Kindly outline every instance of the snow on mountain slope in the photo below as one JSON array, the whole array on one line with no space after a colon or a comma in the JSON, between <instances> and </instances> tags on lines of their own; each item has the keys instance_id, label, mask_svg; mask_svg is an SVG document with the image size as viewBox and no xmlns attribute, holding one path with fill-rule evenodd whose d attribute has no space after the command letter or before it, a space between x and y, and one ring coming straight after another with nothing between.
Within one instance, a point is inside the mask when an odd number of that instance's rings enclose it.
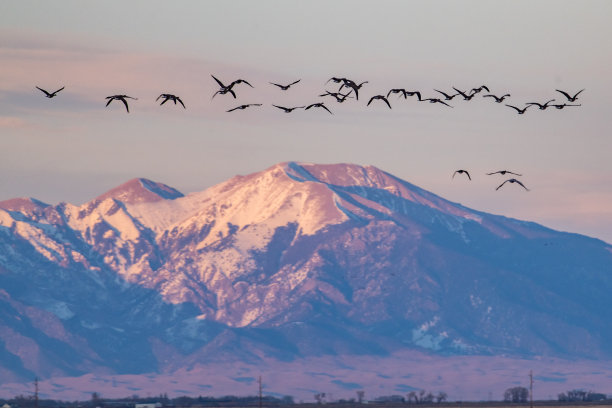
<instances>
[{"instance_id":1,"label":"snow on mountain slope","mask_svg":"<svg viewBox=\"0 0 612 408\"><path fill-rule=\"evenodd\" d=\"M28 198L0 202L0 282L12 300L54 314L66 332L85 340L77 354L83 367L93 364L87 350L111 362L104 369L127 370L115 345L144 351L141 358L128 369L199 363L218 355L251 358L259 353L292 356L353 353L380 354L408 347L446 353L471 354L564 355L600 358L612 355L612 328L609 324L612 256L610 245L587 237L554 231L536 224L479 212L446 200L372 166L345 164L323 165L287 162L247 176L238 176L203 191L184 195L167 186L144 179L134 179L80 206L64 203L53 206ZM28 328L8 318L6 326L24 338L33 338L37 347L50 342L41 340L43 313ZM0 356L22 373L13 345L0 347ZM66 348L77 346L62 339ZM60 327L48 320L58 334Z\"/></svg>"}]
</instances>

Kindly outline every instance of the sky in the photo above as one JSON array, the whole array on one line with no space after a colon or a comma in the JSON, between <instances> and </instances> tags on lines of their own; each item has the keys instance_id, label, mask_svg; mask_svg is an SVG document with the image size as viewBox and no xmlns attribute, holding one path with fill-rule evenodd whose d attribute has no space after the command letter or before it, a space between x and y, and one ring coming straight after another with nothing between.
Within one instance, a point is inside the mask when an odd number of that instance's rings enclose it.
<instances>
[{"instance_id":1,"label":"sky","mask_svg":"<svg viewBox=\"0 0 612 408\"><path fill-rule=\"evenodd\" d=\"M81 204L134 177L144 177L170 185L185 193L203 190L238 174L250 174L284 161L372 165L441 196L474 209L535 222L560 230L585 234L612 243L612 117L608 103L612 92L612 24L612 2L606 1L297 1L121 1L89 2L61 0L50 2L24 0L0 3L0 200L30 196L54 205L62 201ZM424 97L438 97L437 91L468 90L485 84L493 94L512 94L505 102L522 107L526 102L565 101L556 88L573 93L585 88L576 102L582 106L542 110L533 107L521 116L508 107L478 96L469 102L454 98L450 107L390 97L391 110L378 100L366 107L370 97L397 87L420 91ZM358 99L339 104L318 95L338 87L326 82L331 76L344 76L365 84ZM218 88L211 74L228 83L242 77L254 86L236 85L237 100L228 95L212 96ZM485 175L496 170L516 171L530 192L514 184L495 189L506 177ZM324 101L334 115L319 109L297 110L288 115L271 105L297 106ZM188 108L155 102L161 92L178 95ZM119 101L105 107L106 95L130 94L130 114ZM226 113L229 108L248 103L263 103L261 107ZM46 99L36 86L52 91L66 86L54 99ZM289 83L302 79L285 93L268 82ZM473 180L452 176L456 169L468 169Z\"/></svg>"}]
</instances>

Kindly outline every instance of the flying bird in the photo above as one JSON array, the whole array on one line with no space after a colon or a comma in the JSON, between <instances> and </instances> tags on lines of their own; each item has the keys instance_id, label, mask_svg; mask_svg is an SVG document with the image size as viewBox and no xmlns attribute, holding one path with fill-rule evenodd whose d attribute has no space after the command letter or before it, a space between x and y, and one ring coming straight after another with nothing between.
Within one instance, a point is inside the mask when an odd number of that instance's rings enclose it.
<instances>
[{"instance_id":1,"label":"flying bird","mask_svg":"<svg viewBox=\"0 0 612 408\"><path fill-rule=\"evenodd\" d=\"M457 93L452 95L450 95L442 91L435 89L433 89L437 92L441 94L445 97L445 100L451 100L455 97L461 94Z\"/></svg>"},{"instance_id":2,"label":"flying bird","mask_svg":"<svg viewBox=\"0 0 612 408\"><path fill-rule=\"evenodd\" d=\"M556 90L556 91L561 93L566 97L569 102L574 102L579 98L577 98L579 94L585 90L586 89L582 89L572 96L567 93L567 92L557 89Z\"/></svg>"},{"instance_id":3,"label":"flying bird","mask_svg":"<svg viewBox=\"0 0 612 408\"><path fill-rule=\"evenodd\" d=\"M334 114L323 104L325 103L314 103L305 107L305 110L316 107L325 109L327 111L331 114Z\"/></svg>"},{"instance_id":4,"label":"flying bird","mask_svg":"<svg viewBox=\"0 0 612 408\"><path fill-rule=\"evenodd\" d=\"M470 100L477 94L475 93L469 94L469 95L465 93L465 92L458 89L454 87L452 88L459 93L464 99L465 100L469 101Z\"/></svg>"},{"instance_id":5,"label":"flying bird","mask_svg":"<svg viewBox=\"0 0 612 408\"><path fill-rule=\"evenodd\" d=\"M418 99L421 101L428 101L431 103L440 103L452 108L452 106L450 105L438 98L427 98L423 99Z\"/></svg>"},{"instance_id":6,"label":"flying bird","mask_svg":"<svg viewBox=\"0 0 612 408\"><path fill-rule=\"evenodd\" d=\"M473 95L474 94L481 92L484 88L487 92L490 92L489 88L485 85L483 85L477 88L473 88L471 91Z\"/></svg>"},{"instance_id":7,"label":"flying bird","mask_svg":"<svg viewBox=\"0 0 612 408\"><path fill-rule=\"evenodd\" d=\"M119 100L122 101L125 106L128 113L129 113L129 109L128 104L126 100L126 98L137 100L137 98L135 98L125 95L114 95L104 98L109 100L106 105L106 108L111 102L115 100Z\"/></svg>"},{"instance_id":8,"label":"flying bird","mask_svg":"<svg viewBox=\"0 0 612 408\"><path fill-rule=\"evenodd\" d=\"M285 91L289 89L292 85L296 84L302 80L300 79L298 79L298 80L291 83L287 85L283 85L275 83L270 82L270 84L274 85L278 87L282 90Z\"/></svg>"},{"instance_id":9,"label":"flying bird","mask_svg":"<svg viewBox=\"0 0 612 408\"><path fill-rule=\"evenodd\" d=\"M505 94L499 97L493 94L486 94L488 95L483 95L483 97L491 97L495 99L495 102L499 103L503 102L506 97L510 97L512 95L508 94Z\"/></svg>"},{"instance_id":10,"label":"flying bird","mask_svg":"<svg viewBox=\"0 0 612 408\"><path fill-rule=\"evenodd\" d=\"M571 106L581 106L581 104L567 104L563 103L565 104L554 104L550 106L554 106L557 109L563 109L564 107Z\"/></svg>"},{"instance_id":11,"label":"flying bird","mask_svg":"<svg viewBox=\"0 0 612 408\"><path fill-rule=\"evenodd\" d=\"M511 105L506 104L504 105L512 108L516 110L518 114L524 114L527 109L533 105L528 105L522 109L519 109L518 107Z\"/></svg>"},{"instance_id":12,"label":"flying bird","mask_svg":"<svg viewBox=\"0 0 612 408\"><path fill-rule=\"evenodd\" d=\"M276 105L273 104L272 106L274 106L282 110L286 113L289 113L296 109L304 108L304 106L293 107L289 108Z\"/></svg>"},{"instance_id":13,"label":"flying bird","mask_svg":"<svg viewBox=\"0 0 612 408\"><path fill-rule=\"evenodd\" d=\"M466 174L469 180L471 180L471 178L469 172L467 170L459 169L454 172L452 177L453 179L456 174Z\"/></svg>"},{"instance_id":14,"label":"flying bird","mask_svg":"<svg viewBox=\"0 0 612 408\"><path fill-rule=\"evenodd\" d=\"M66 87L63 87L51 93L37 86L36 87L36 88L43 92L47 98L52 98L56 96L58 96L56 95Z\"/></svg>"},{"instance_id":15,"label":"flying bird","mask_svg":"<svg viewBox=\"0 0 612 408\"><path fill-rule=\"evenodd\" d=\"M164 99L160 104L160 106L167 102L168 100L172 100L176 106L177 101L184 107L182 108L186 108L183 102L180 98L180 97L170 94L161 94L156 100L157 102L160 98L164 98Z\"/></svg>"},{"instance_id":16,"label":"flying bird","mask_svg":"<svg viewBox=\"0 0 612 408\"><path fill-rule=\"evenodd\" d=\"M324 94L319 95L320 97L329 96L333 96L339 104L340 103L344 102L347 98L351 98L353 97L349 95L352 93L352 90L347 93L343 94L339 92L332 92L326 91L326 93Z\"/></svg>"},{"instance_id":17,"label":"flying bird","mask_svg":"<svg viewBox=\"0 0 612 408\"><path fill-rule=\"evenodd\" d=\"M251 106L262 106L262 104L256 103L252 104L244 104L231 109L226 111L227 112L231 112L237 110L243 110Z\"/></svg>"},{"instance_id":18,"label":"flying bird","mask_svg":"<svg viewBox=\"0 0 612 408\"><path fill-rule=\"evenodd\" d=\"M515 173L511 171L505 170L501 170L499 171L488 173L485 174L490 175L499 174L503 175L508 174L512 174L518 176L522 176L521 174Z\"/></svg>"},{"instance_id":19,"label":"flying bird","mask_svg":"<svg viewBox=\"0 0 612 408\"><path fill-rule=\"evenodd\" d=\"M518 180L514 178L512 178L505 181L496 188L496 191L500 189L503 185L509 182L510 183L516 183L523 187L525 190L530 191L530 190L526 187Z\"/></svg>"},{"instance_id":20,"label":"flying bird","mask_svg":"<svg viewBox=\"0 0 612 408\"><path fill-rule=\"evenodd\" d=\"M552 99L542 104L535 102L530 102L525 104L528 105L536 105L538 106L540 110L544 110L548 108L550 103L556 100L554 99Z\"/></svg>"},{"instance_id":21,"label":"flying bird","mask_svg":"<svg viewBox=\"0 0 612 408\"><path fill-rule=\"evenodd\" d=\"M389 103L387 99L384 95L376 95L372 97L371 97L368 103L367 104L368 107L373 100L381 100L385 102L389 108L390 109L391 109L391 105Z\"/></svg>"},{"instance_id":22,"label":"flying bird","mask_svg":"<svg viewBox=\"0 0 612 408\"><path fill-rule=\"evenodd\" d=\"M224 85L220 80L213 75L211 74L212 78L217 82L220 87L218 91L214 93L211 99L218 94L223 94L230 93L236 99L236 95L232 88L236 85L242 83L244 83L253 88L253 86L247 81L242 79L238 79L232 82L228 85Z\"/></svg>"},{"instance_id":23,"label":"flying bird","mask_svg":"<svg viewBox=\"0 0 612 408\"><path fill-rule=\"evenodd\" d=\"M353 81L349 79L344 79L343 83L340 87L339 91L341 91L343 87L348 87L352 89L355 93L355 97L357 101L358 99L358 90L365 84L369 81L365 81L359 84L357 84Z\"/></svg>"}]
</instances>

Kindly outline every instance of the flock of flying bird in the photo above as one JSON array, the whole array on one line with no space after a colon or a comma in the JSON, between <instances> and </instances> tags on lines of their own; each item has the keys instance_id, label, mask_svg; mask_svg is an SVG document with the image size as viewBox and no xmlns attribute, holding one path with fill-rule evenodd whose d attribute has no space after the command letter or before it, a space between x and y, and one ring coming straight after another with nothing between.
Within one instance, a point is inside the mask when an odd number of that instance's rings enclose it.
<instances>
[{"instance_id":1,"label":"flock of flying bird","mask_svg":"<svg viewBox=\"0 0 612 408\"><path fill-rule=\"evenodd\" d=\"M484 90L488 92L481 97L490 98L497 103L502 103L511 95L507 93L499 96L492 93L485 84L476 88L466 91L453 87L454 92L448 93L434 88L439 95L438 97L423 98L421 92L417 90L407 90L403 88L393 88L385 94L380 94L369 97L366 107L376 101L380 101L391 109L389 98L392 94L397 94L399 98L404 97L404 99L415 96L419 102L437 103L452 108L448 102L459 96L468 102ZM331 77L326 83L332 82L339 85L338 91L333 92L326 90L319 97L331 97L338 103L342 103L349 99L359 100L359 91L368 81L359 83L344 77ZM528 102L522 107L506 104L504 105L514 110L521 116L532 106L536 106L541 110L545 110L550 107L560 109L582 105L574 104L584 89L572 94L562 90L556 89L566 99L561 103L553 104L557 99L551 99L543 103L537 102ZM237 99L235 86L243 84L255 88L249 82L243 79L237 79L226 85L214 75L210 75L220 88L213 94L211 99L218 95L230 94L233 98ZM297 109L321 108L332 114L331 110L322 102L316 102L308 105L289 107L273 104L271 105L286 113L290 113ZM121 101L129 114L129 107L127 99L137 100L138 99L124 94L106 96L107 101L106 106L115 101ZM162 99L160 106L171 100L176 105L177 101L183 108L187 108L179 96L163 93L158 96L155 101ZM277 87L282 91L287 91L302 80L299 79L285 85L271 82L269 84ZM250 103L236 106L225 112L232 112L262 105L261 103ZM495 189L498 190L507 183L515 183L522 186L526 191L530 191L522 182L515 178L509 178L502 183ZM53 98L66 87L50 92L36 86L48 98ZM500 170L486 175L500 174L505 175L506 173L518 176L522 175L506 170ZM460 169L453 172L452 179L457 174L464 174L471 180L468 170Z\"/></svg>"}]
</instances>

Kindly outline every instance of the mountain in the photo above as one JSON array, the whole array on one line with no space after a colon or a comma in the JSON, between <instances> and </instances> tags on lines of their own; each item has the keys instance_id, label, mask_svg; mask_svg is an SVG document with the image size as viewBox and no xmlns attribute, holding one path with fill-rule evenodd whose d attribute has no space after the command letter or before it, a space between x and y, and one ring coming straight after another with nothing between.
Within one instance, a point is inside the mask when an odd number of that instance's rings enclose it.
<instances>
[{"instance_id":1,"label":"mountain","mask_svg":"<svg viewBox=\"0 0 612 408\"><path fill-rule=\"evenodd\" d=\"M374 167L345 164L323 165L289 162L246 176L239 176L203 191L185 195L168 186L145 179L134 179L80 206L64 203L52 206L33 199L16 199L0 202L0 381L27 381L37 375L45 379L64 376L169 373L204 365L238 362L254 364L271 359L288 362L318 357L369 356L379 360L411 349L437 356L513 356L520 358L610 359L612 355L612 328L609 317L612 306L612 246L596 239L552 230L537 224L476 211L448 201Z\"/></svg>"}]
</instances>

